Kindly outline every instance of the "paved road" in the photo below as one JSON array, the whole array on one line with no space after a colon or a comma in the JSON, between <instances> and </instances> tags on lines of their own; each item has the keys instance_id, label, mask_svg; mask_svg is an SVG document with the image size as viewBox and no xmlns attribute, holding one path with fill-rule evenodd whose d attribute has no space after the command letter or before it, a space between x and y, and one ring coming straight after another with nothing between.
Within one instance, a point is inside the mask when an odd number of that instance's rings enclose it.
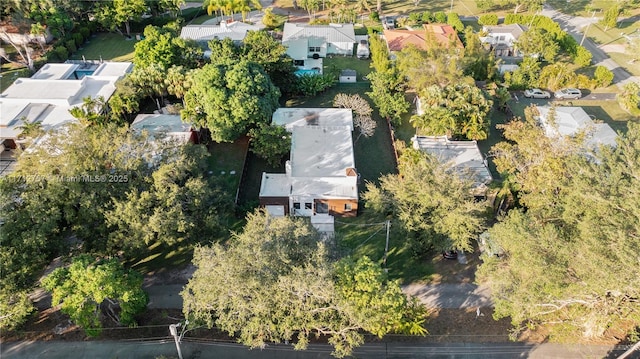
<instances>
[{"instance_id":1,"label":"paved road","mask_svg":"<svg viewBox=\"0 0 640 359\"><path fill-rule=\"evenodd\" d=\"M628 82L633 81L640 82L640 77L633 76L613 60L596 44L590 38L586 37L582 45L589 50L593 54L592 61L594 64L604 66L614 73L614 82L620 87ZM598 18L576 17L558 12L546 3L541 14L551 18L559 24L563 30L567 31L579 44L583 38L583 28L598 21Z\"/></svg>"},{"instance_id":2,"label":"paved road","mask_svg":"<svg viewBox=\"0 0 640 359\"><path fill-rule=\"evenodd\" d=\"M625 351L627 347L562 345L556 344L488 343L484 344L464 343L370 343L358 348L354 353L354 357L378 359L386 358L428 358L432 359L447 358L485 359L540 358L561 358L565 359L600 358L613 354L617 356ZM114 342L100 341L78 342L29 342L3 343L0 353L3 359L25 359L38 358L57 359L80 358L103 359L122 358L156 358L162 355L174 358L178 356L174 342L169 337L163 340L139 342L122 341ZM180 347L184 358L222 358L229 359L240 358L291 359L330 358L331 348L327 345L310 345L307 351L294 351L290 345L270 345L262 350L250 350L236 343L211 342L205 343L183 342Z\"/></svg>"}]
</instances>

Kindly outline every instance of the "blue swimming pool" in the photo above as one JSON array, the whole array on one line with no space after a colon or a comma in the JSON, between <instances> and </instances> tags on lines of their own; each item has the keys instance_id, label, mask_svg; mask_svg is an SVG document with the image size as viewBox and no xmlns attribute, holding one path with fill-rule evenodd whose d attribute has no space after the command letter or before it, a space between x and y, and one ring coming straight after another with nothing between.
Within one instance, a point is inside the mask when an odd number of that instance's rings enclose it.
<instances>
[{"instance_id":1,"label":"blue swimming pool","mask_svg":"<svg viewBox=\"0 0 640 359\"><path fill-rule=\"evenodd\" d=\"M311 75L319 75L321 74L319 70L320 69L299 69L294 73L298 76Z\"/></svg>"},{"instance_id":2,"label":"blue swimming pool","mask_svg":"<svg viewBox=\"0 0 640 359\"><path fill-rule=\"evenodd\" d=\"M95 69L91 69L93 70L76 70L75 73L78 79L82 79L83 77L92 75L95 71Z\"/></svg>"}]
</instances>

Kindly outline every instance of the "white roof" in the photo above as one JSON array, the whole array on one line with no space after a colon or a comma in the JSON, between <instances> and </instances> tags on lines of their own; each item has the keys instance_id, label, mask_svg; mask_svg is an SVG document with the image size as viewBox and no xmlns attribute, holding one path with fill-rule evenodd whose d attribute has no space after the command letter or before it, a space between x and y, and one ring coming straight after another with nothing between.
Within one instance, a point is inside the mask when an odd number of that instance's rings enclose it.
<instances>
[{"instance_id":1,"label":"white roof","mask_svg":"<svg viewBox=\"0 0 640 359\"><path fill-rule=\"evenodd\" d=\"M82 68L75 64L47 64L30 78L19 78L0 95L0 139L14 139L22 132L18 128L26 122L41 122L45 130L55 127L70 121L77 121L69 114L69 109L82 104L83 98L103 96L107 101L116 90L115 84L117 80L131 70L133 65L129 62L118 63L108 62L102 64L94 71L93 75L86 76L79 80L75 79L69 79L74 72Z\"/></svg>"},{"instance_id":2,"label":"white roof","mask_svg":"<svg viewBox=\"0 0 640 359\"><path fill-rule=\"evenodd\" d=\"M189 39L201 42L203 42L215 39L221 39L229 38L235 41L241 41L245 38L247 31L260 31L259 27L237 21L229 24L223 22L219 25L188 25L183 27L181 31L180 37L184 39Z\"/></svg>"},{"instance_id":3,"label":"white roof","mask_svg":"<svg viewBox=\"0 0 640 359\"><path fill-rule=\"evenodd\" d=\"M585 144L589 147L593 148L602 145L616 146L617 133L607 124L603 123L595 123L585 111L580 107L555 107L555 123L551 123L546 119L552 107L546 106L539 106L538 109L540 116L539 120L544 129L548 137L567 136L572 136L577 134L581 131L586 131L587 137Z\"/></svg>"},{"instance_id":4,"label":"white roof","mask_svg":"<svg viewBox=\"0 0 640 359\"><path fill-rule=\"evenodd\" d=\"M274 114L273 123L287 126L292 133L291 157L287 164L286 174L263 173L260 197L275 197L310 196L316 199L333 199L337 198L358 199L358 194L352 136L353 123L351 110L346 109L299 108L295 109L278 109ZM304 118L309 114L313 114L311 124Z\"/></svg>"},{"instance_id":5,"label":"white roof","mask_svg":"<svg viewBox=\"0 0 640 359\"><path fill-rule=\"evenodd\" d=\"M319 126L347 126L353 131L352 109L328 108L280 108L275 111L272 117L273 124L285 126L287 130L291 132L293 127L298 126L316 125Z\"/></svg>"},{"instance_id":6,"label":"white roof","mask_svg":"<svg viewBox=\"0 0 640 359\"><path fill-rule=\"evenodd\" d=\"M159 139L166 138L175 139L186 142L190 139L192 125L182 122L180 115L156 114L139 114L131 125L132 130L146 131L154 139Z\"/></svg>"},{"instance_id":7,"label":"white roof","mask_svg":"<svg viewBox=\"0 0 640 359\"><path fill-rule=\"evenodd\" d=\"M414 136L412 140L414 148L424 151L435 157L440 162L451 168L461 175L470 177L474 182L476 188L484 186L492 181L492 177L490 172L479 149L476 141L449 141L446 136L428 136L422 137Z\"/></svg>"},{"instance_id":8,"label":"white roof","mask_svg":"<svg viewBox=\"0 0 640 359\"><path fill-rule=\"evenodd\" d=\"M518 24L510 24L508 25L499 25L483 26L483 30L487 32L491 35L502 34L511 34L517 40L523 32L527 31L528 27Z\"/></svg>"},{"instance_id":9,"label":"white roof","mask_svg":"<svg viewBox=\"0 0 640 359\"><path fill-rule=\"evenodd\" d=\"M291 173L292 177L339 177L346 176L347 169L355 168L355 164L351 132L351 128L344 126L331 127L315 126L299 126L293 128L292 137L291 160Z\"/></svg>"},{"instance_id":10,"label":"white roof","mask_svg":"<svg viewBox=\"0 0 640 359\"><path fill-rule=\"evenodd\" d=\"M355 43L356 39L353 24L340 24L318 25L312 25L286 22L284 25L283 35L282 40L283 44L289 41L301 39L321 39L325 42L332 43Z\"/></svg>"}]
</instances>

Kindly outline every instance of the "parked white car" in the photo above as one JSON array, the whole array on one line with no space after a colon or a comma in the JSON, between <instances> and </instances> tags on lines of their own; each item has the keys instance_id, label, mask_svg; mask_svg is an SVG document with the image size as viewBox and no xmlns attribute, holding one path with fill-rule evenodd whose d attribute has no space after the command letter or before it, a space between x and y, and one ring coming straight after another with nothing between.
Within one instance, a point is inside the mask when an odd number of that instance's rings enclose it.
<instances>
[{"instance_id":1,"label":"parked white car","mask_svg":"<svg viewBox=\"0 0 640 359\"><path fill-rule=\"evenodd\" d=\"M581 90L573 88L566 88L568 89L564 89L554 92L554 97L558 99L578 99L582 97L582 93Z\"/></svg>"},{"instance_id":2,"label":"parked white car","mask_svg":"<svg viewBox=\"0 0 640 359\"><path fill-rule=\"evenodd\" d=\"M544 98L548 99L551 98L551 94L547 91L546 91L539 89L536 88L532 89L528 89L524 91L524 96L528 98L533 98L540 99Z\"/></svg>"},{"instance_id":3,"label":"parked white car","mask_svg":"<svg viewBox=\"0 0 640 359\"><path fill-rule=\"evenodd\" d=\"M357 47L357 55L358 59L368 59L370 55L370 52L369 45L368 41L363 39L362 41L361 39Z\"/></svg>"},{"instance_id":4,"label":"parked white car","mask_svg":"<svg viewBox=\"0 0 640 359\"><path fill-rule=\"evenodd\" d=\"M387 16L385 17L384 17L382 21L383 25L383 28L389 30L395 29L395 22L394 18Z\"/></svg>"}]
</instances>

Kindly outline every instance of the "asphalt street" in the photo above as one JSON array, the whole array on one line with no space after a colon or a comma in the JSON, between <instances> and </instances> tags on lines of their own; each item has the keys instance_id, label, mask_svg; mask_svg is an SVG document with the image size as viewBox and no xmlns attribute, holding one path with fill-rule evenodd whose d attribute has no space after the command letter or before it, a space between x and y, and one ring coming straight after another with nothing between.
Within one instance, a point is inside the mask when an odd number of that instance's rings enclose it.
<instances>
[{"instance_id":1,"label":"asphalt street","mask_svg":"<svg viewBox=\"0 0 640 359\"><path fill-rule=\"evenodd\" d=\"M532 359L553 358L572 359L614 357L624 352L627 348L623 346L569 345L551 344L547 343L539 345L516 343L373 343L364 345L353 352L355 358L389 359L394 358L423 358L438 359L442 358L495 359L528 358ZM174 341L168 337L160 340L139 342L126 341L44 342L27 342L3 343L0 352L1 359L34 359L38 358L55 359L84 358L98 359L129 358L156 358L162 356L169 358L177 358L177 351ZM292 359L331 358L331 346L322 344L310 345L306 351L294 351L291 345L269 345L263 349L252 350L235 343L206 341L196 342L187 342L185 337L185 342L179 344L184 358L223 358Z\"/></svg>"}]
</instances>

